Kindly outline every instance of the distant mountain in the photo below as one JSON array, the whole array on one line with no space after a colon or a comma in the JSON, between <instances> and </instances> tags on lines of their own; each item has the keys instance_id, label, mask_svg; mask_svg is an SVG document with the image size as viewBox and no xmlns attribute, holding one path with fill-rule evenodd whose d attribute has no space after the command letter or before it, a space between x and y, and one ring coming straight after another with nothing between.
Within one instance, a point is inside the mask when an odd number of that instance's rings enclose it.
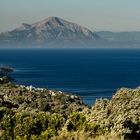
<instances>
[{"instance_id":1,"label":"distant mountain","mask_svg":"<svg viewBox=\"0 0 140 140\"><path fill-rule=\"evenodd\" d=\"M99 36L101 36L99 37L108 41L108 45L110 46L114 46L114 45L118 47L140 47L140 32L113 32L105 31L102 31L98 32L94 32Z\"/></svg>"},{"instance_id":2,"label":"distant mountain","mask_svg":"<svg viewBox=\"0 0 140 140\"><path fill-rule=\"evenodd\" d=\"M88 29L77 24L70 22L67 21L57 17L50 17L42 21L32 24L23 24L19 27L13 30L8 32L0 33L0 46L17 47L25 47L23 46L30 47L36 47L59 46L57 47L64 45L65 47L70 46L94 46L94 43L99 40L99 36L94 33Z\"/></svg>"}]
</instances>

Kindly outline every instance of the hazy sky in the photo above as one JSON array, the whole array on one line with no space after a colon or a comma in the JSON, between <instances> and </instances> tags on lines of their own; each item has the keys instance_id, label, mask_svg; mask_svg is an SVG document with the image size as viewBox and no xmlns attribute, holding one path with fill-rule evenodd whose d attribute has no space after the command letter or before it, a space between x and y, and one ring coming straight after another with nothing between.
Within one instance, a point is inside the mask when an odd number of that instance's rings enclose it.
<instances>
[{"instance_id":1,"label":"hazy sky","mask_svg":"<svg viewBox=\"0 0 140 140\"><path fill-rule=\"evenodd\" d=\"M135 31L139 30L140 32L140 0L0 0L0 32L5 31L12 29L13 29L18 26L22 23L33 23L37 21L43 20L45 18L52 16L57 16L82 25L94 31L106 30L115 31Z\"/></svg>"}]
</instances>

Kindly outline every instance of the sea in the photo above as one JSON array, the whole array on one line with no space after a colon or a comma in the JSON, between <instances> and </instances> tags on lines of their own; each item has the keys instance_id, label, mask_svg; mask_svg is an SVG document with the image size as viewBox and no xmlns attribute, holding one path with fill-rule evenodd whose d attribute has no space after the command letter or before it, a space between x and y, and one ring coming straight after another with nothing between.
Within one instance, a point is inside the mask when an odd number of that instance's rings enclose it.
<instances>
[{"instance_id":1,"label":"sea","mask_svg":"<svg viewBox=\"0 0 140 140\"><path fill-rule=\"evenodd\" d=\"M126 49L110 48L78 49L62 49L58 48L46 49L41 49L0 49L0 66L8 66L14 68L14 72L10 75L15 79L16 83L28 86L31 85L35 87L45 88L57 90L72 94L80 95L83 99L84 103L88 105L93 105L97 99L104 98L111 99L118 89L123 88L121 87L134 88L140 86L140 49L124 48Z\"/></svg>"}]
</instances>

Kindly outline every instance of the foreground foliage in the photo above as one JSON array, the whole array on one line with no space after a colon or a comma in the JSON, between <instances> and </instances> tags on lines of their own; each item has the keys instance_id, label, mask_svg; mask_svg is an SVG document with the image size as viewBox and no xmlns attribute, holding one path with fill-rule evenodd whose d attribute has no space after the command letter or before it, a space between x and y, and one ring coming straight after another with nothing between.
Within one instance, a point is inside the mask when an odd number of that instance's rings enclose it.
<instances>
[{"instance_id":1,"label":"foreground foliage","mask_svg":"<svg viewBox=\"0 0 140 140\"><path fill-rule=\"evenodd\" d=\"M4 84L0 84L0 140L64 140L93 140L91 139L100 140L118 140L122 139L129 140L140 140L140 88L135 89L135 90L123 88L117 91L117 93L113 96L111 100L103 99L97 100L93 107L88 107L83 104L81 98L74 95L67 94L61 93L63 92L44 89L37 89L35 88L16 85L12 83L8 83Z\"/></svg>"}]
</instances>

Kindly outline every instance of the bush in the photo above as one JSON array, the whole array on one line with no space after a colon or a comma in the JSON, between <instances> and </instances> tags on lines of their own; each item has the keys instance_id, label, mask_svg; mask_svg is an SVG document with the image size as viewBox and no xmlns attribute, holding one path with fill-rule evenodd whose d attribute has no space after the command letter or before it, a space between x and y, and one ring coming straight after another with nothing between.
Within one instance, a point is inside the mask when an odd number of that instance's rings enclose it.
<instances>
[{"instance_id":1,"label":"bush","mask_svg":"<svg viewBox=\"0 0 140 140\"><path fill-rule=\"evenodd\" d=\"M84 127L87 123L85 115L81 113L73 113L69 119L69 121L67 125L67 130L70 131L75 131L84 129Z\"/></svg>"}]
</instances>

